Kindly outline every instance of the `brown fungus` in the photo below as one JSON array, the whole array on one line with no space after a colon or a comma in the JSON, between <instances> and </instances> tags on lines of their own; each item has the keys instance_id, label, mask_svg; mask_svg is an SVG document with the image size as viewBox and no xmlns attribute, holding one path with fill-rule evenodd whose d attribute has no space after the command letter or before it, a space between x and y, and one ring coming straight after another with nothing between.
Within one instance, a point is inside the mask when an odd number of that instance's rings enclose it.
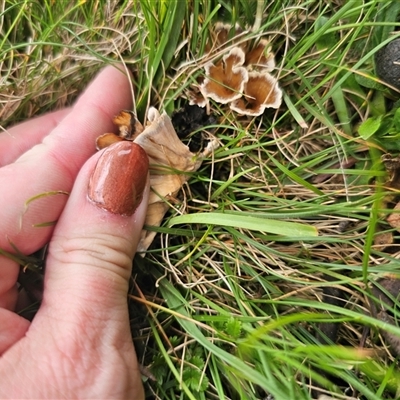
<instances>
[{"instance_id":1,"label":"brown fungus","mask_svg":"<svg viewBox=\"0 0 400 400\"><path fill-rule=\"evenodd\" d=\"M237 47L231 49L229 53L223 56L222 60L215 64L211 63L205 65L206 77L201 87L201 91L205 97L211 98L222 104L226 104L241 97L243 93L244 86L248 79L248 72L243 66L245 59L245 55L242 49Z\"/></svg>"},{"instance_id":2,"label":"brown fungus","mask_svg":"<svg viewBox=\"0 0 400 400\"><path fill-rule=\"evenodd\" d=\"M100 150L116 142L124 140L134 140L144 130L143 126L137 119L135 115L132 111L123 110L113 118L113 122L117 125L119 130L119 134L110 133L106 133L98 137L96 141L96 149Z\"/></svg>"},{"instance_id":3,"label":"brown fungus","mask_svg":"<svg viewBox=\"0 0 400 400\"><path fill-rule=\"evenodd\" d=\"M237 27L217 22L212 33L212 45L206 46L211 57L214 50L222 51L228 45L237 44L230 48L229 52L224 54L221 60L217 62L205 64L205 77L202 83L196 85L188 95L191 105L197 105L201 107L207 106L209 97L220 104L230 104L230 108L240 114L244 115L259 116L268 108L278 108L282 100L282 92L277 83L277 79L269 74L275 67L275 61L269 41L265 39L247 39L243 37L246 32Z\"/></svg>"},{"instance_id":4,"label":"brown fungus","mask_svg":"<svg viewBox=\"0 0 400 400\"><path fill-rule=\"evenodd\" d=\"M240 114L245 115L258 116L262 114L266 108L277 108L280 106L282 98L282 92L278 85L277 79L267 73L254 71L249 73L249 79L244 88L244 96L232 102L230 108Z\"/></svg>"},{"instance_id":5,"label":"brown fungus","mask_svg":"<svg viewBox=\"0 0 400 400\"><path fill-rule=\"evenodd\" d=\"M261 39L253 48L246 51L245 58L245 66L251 69L257 69L255 70L270 72L274 70L275 66L275 60L274 55L271 50L270 42L265 39Z\"/></svg>"},{"instance_id":6,"label":"brown fungus","mask_svg":"<svg viewBox=\"0 0 400 400\"><path fill-rule=\"evenodd\" d=\"M226 47L237 43L238 39L246 33L238 24L234 27L230 24L220 22L216 22L211 33L212 38L213 48L215 47L218 51ZM241 47L244 51L247 47L246 42L243 42L236 47ZM208 45L208 51L212 50Z\"/></svg>"},{"instance_id":7,"label":"brown fungus","mask_svg":"<svg viewBox=\"0 0 400 400\"><path fill-rule=\"evenodd\" d=\"M117 142L127 140L113 133L105 133L105 134L98 136L96 140L96 149L99 150L103 149L111 145L112 144Z\"/></svg>"}]
</instances>

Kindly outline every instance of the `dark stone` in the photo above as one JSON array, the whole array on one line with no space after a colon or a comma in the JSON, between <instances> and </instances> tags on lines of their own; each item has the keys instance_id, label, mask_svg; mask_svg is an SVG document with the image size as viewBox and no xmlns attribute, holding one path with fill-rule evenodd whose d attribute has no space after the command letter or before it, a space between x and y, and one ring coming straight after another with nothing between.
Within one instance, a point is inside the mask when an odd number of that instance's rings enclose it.
<instances>
[{"instance_id":1,"label":"dark stone","mask_svg":"<svg viewBox=\"0 0 400 400\"><path fill-rule=\"evenodd\" d=\"M376 73L379 78L385 82L399 89L400 89L400 39L396 39L391 42L386 46L378 51L375 56L375 63Z\"/></svg>"}]
</instances>

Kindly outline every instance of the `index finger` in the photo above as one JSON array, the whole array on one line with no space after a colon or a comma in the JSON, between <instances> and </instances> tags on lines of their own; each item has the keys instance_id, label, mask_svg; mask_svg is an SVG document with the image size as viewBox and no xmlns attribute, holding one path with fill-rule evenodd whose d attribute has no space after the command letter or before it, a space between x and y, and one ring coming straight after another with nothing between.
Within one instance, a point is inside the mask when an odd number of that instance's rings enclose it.
<instances>
[{"instance_id":1,"label":"index finger","mask_svg":"<svg viewBox=\"0 0 400 400\"><path fill-rule=\"evenodd\" d=\"M102 133L115 130L111 118L122 109L131 108L132 102L129 81L126 75L114 67L107 67L101 72L76 103L71 111L50 134L45 137L42 142L26 152L13 163L0 169L0 187L9 188L0 199L0 211L2 223L0 230L0 248L13 252L11 242L23 253L29 254L41 247L49 240L53 227L46 223L57 220L67 200L67 196L51 194L69 192L77 174L83 164L95 151L95 138Z\"/></svg>"},{"instance_id":2,"label":"index finger","mask_svg":"<svg viewBox=\"0 0 400 400\"><path fill-rule=\"evenodd\" d=\"M43 140L45 136L49 134L70 111L70 108L66 108L54 112L48 113L25 122L21 123L6 130L0 134L0 167L13 162L26 151Z\"/></svg>"}]
</instances>

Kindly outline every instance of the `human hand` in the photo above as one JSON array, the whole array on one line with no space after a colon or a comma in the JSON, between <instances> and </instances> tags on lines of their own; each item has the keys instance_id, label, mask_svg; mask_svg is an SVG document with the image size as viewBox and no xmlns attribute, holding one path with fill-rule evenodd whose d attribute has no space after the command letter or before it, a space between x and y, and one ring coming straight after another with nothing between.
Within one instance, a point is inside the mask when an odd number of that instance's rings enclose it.
<instances>
[{"instance_id":1,"label":"human hand","mask_svg":"<svg viewBox=\"0 0 400 400\"><path fill-rule=\"evenodd\" d=\"M18 294L16 286L19 268L16 262L0 254L0 398L122 398L139 399L144 397L137 360L131 338L127 305L127 293L132 261L146 213L148 191L146 163L125 155L121 156L112 149L112 156L102 157L96 168L96 162L104 151L93 155L95 139L100 134L113 130L112 117L122 109L131 109L132 103L128 78L114 67L107 67L98 76L72 108L52 113L24 123L0 134L0 185L2 192L0 199L0 249L13 252L12 243L24 254L31 254L50 241L46 263L43 300L39 310L31 323L14 312ZM111 159L120 159L111 166L113 170L105 181L111 191L110 175L118 185L117 171L121 169L135 178L139 191L144 192L143 199L132 216L115 214L100 208L105 205L97 204L101 195L95 190L96 182L91 182L89 192L95 202L88 200L88 187L90 179L101 180L105 175L100 173ZM69 196L62 194L41 196L37 195L56 191L70 192ZM41 223L58 220L56 225L38 227ZM119 196L113 195L107 202L118 203ZM128 141L121 146L132 146ZM140 194L135 203L140 202Z\"/></svg>"}]
</instances>

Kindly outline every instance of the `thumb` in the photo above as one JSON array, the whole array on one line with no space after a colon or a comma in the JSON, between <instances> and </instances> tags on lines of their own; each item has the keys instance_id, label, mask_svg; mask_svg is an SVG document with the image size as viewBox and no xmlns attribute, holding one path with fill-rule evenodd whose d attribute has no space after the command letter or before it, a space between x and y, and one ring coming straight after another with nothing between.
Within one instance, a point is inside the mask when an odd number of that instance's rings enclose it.
<instances>
[{"instance_id":1,"label":"thumb","mask_svg":"<svg viewBox=\"0 0 400 400\"><path fill-rule=\"evenodd\" d=\"M91 158L80 171L69 199L55 229L49 248L46 266L43 301L39 311L31 326L36 325L42 326L43 320L63 322L63 331L69 322L75 328L90 320L100 330L102 323L109 326L114 324L114 329L119 330L118 324L123 324L125 332L128 326L127 293L132 261L140 236L146 213L148 193L148 159L146 153L140 146L127 141L114 144Z\"/></svg>"}]
</instances>

